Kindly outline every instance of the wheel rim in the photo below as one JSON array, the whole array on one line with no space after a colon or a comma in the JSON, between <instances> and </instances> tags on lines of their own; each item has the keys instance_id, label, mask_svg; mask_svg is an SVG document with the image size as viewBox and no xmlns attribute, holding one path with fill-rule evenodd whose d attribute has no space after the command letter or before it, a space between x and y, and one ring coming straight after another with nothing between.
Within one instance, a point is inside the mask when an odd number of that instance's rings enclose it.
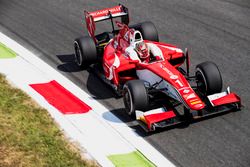
<instances>
[{"instance_id":1,"label":"wheel rim","mask_svg":"<svg viewBox=\"0 0 250 167\"><path fill-rule=\"evenodd\" d=\"M78 66L81 66L82 64L82 56L80 48L78 43L76 41L75 44L75 59Z\"/></svg>"},{"instance_id":2,"label":"wheel rim","mask_svg":"<svg viewBox=\"0 0 250 167\"><path fill-rule=\"evenodd\" d=\"M206 94L207 90L207 86L206 81L203 74L199 69L196 73L197 87L200 92L204 94Z\"/></svg>"},{"instance_id":3,"label":"wheel rim","mask_svg":"<svg viewBox=\"0 0 250 167\"><path fill-rule=\"evenodd\" d=\"M129 92L128 88L125 88L124 98L124 102L126 111L128 114L128 115L132 115L133 111L133 104L130 91Z\"/></svg>"}]
</instances>

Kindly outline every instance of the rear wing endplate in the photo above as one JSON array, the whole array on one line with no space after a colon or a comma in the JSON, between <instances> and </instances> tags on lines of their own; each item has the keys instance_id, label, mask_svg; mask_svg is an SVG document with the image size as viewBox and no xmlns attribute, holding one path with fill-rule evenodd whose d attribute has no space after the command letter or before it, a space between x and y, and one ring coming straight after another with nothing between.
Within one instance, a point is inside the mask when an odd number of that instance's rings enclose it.
<instances>
[{"instance_id":1,"label":"rear wing endplate","mask_svg":"<svg viewBox=\"0 0 250 167\"><path fill-rule=\"evenodd\" d=\"M121 22L128 25L129 21L128 8L122 5L118 5L111 8L108 8L96 11L90 12L84 11L85 18L86 24L88 31L89 34L93 39L95 35L95 28L96 30L95 23L96 22L102 21L105 20L110 19L112 20L112 18L121 17ZM113 22L112 21L112 26L113 26Z\"/></svg>"}]
</instances>

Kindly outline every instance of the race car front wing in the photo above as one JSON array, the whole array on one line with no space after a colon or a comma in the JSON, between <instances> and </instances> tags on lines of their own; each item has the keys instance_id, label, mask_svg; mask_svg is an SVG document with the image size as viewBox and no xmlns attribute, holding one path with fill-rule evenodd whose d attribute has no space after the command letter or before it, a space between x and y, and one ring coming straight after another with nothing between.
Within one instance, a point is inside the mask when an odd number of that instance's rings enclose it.
<instances>
[{"instance_id":1,"label":"race car front wing","mask_svg":"<svg viewBox=\"0 0 250 167\"><path fill-rule=\"evenodd\" d=\"M231 93L228 87L227 91L207 96L205 100L206 106L204 109L197 111L193 111L188 109L184 107L184 112L181 112L184 114L180 114L177 110L177 109L172 106L166 105L168 104L163 104L163 107L155 109L150 110L145 112L136 110L136 118L139 124L144 130L148 132L151 131L155 131L156 129L169 127L172 126L183 123L192 122L206 118L217 115L225 113L232 111L235 111L240 110L241 106L241 101L240 97L236 94L235 93Z\"/></svg>"}]
</instances>

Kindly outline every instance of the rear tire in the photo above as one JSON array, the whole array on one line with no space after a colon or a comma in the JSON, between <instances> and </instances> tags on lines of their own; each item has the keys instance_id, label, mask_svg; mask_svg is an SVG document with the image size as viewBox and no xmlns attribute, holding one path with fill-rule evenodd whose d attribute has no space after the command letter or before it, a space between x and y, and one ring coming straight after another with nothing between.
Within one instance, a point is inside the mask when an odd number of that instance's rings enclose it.
<instances>
[{"instance_id":1,"label":"rear tire","mask_svg":"<svg viewBox=\"0 0 250 167\"><path fill-rule=\"evenodd\" d=\"M135 117L135 110L145 111L148 107L148 98L147 91L144 85L144 82L140 80L131 80L133 81L128 81L124 86L123 93L123 97L125 108L126 113L131 116L134 117Z\"/></svg>"},{"instance_id":2,"label":"rear tire","mask_svg":"<svg viewBox=\"0 0 250 167\"><path fill-rule=\"evenodd\" d=\"M130 26L130 28L133 28L140 31L142 34L144 40L154 41L159 42L159 39L158 32L155 26L152 22L148 21L146 22L141 23L134 25Z\"/></svg>"},{"instance_id":3,"label":"rear tire","mask_svg":"<svg viewBox=\"0 0 250 167\"><path fill-rule=\"evenodd\" d=\"M95 43L91 37L85 36L87 37L82 37L75 39L74 43L75 55L75 60L78 66L81 67L86 67L92 64L97 62L97 51Z\"/></svg>"},{"instance_id":4,"label":"rear tire","mask_svg":"<svg viewBox=\"0 0 250 167\"><path fill-rule=\"evenodd\" d=\"M216 64L212 62L204 62L196 66L196 73L197 87L199 91L205 95L210 95L216 93L220 93L222 90L222 78L219 70Z\"/></svg>"}]
</instances>

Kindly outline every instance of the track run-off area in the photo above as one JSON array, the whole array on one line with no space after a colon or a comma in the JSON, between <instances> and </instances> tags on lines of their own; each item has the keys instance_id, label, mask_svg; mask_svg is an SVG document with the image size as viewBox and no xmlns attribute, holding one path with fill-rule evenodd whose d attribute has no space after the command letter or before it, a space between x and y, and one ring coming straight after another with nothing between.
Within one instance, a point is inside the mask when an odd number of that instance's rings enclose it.
<instances>
[{"instance_id":1,"label":"track run-off area","mask_svg":"<svg viewBox=\"0 0 250 167\"><path fill-rule=\"evenodd\" d=\"M250 79L250 69L249 65L250 59L250 2L247 0L214 0L210 1L202 0L198 1L190 0L183 1L181 0L169 1L171 0L145 1L141 0L135 1L130 0L122 2L111 0L112 1L87 0L65 1L67 0L54 1L46 0L42 1L22 0L0 0L0 31L12 38L34 53L56 70L73 82L79 87L88 93L96 100L101 103L139 135L141 136L155 148L177 166L190 166L194 167L207 166L250 166L250 116L249 109L250 101L249 89ZM111 89L98 79L91 71L79 69L74 62L73 49L73 43L74 39L82 35L87 35L83 14L84 10L91 11L117 5L119 2L129 8L131 24L149 20L153 22L158 30L161 41L174 44L184 49L185 47L189 48L191 61L191 69L194 69L196 64L208 60L213 61L218 65L222 74L224 89L228 86L241 97L244 107L241 111L230 113L184 126L177 127L165 130L157 133L147 134L138 126L124 113L123 108L124 108L122 99L117 99ZM101 24L102 28L109 29L110 24ZM106 121L112 121L107 118L103 115Z\"/></svg>"}]
</instances>

